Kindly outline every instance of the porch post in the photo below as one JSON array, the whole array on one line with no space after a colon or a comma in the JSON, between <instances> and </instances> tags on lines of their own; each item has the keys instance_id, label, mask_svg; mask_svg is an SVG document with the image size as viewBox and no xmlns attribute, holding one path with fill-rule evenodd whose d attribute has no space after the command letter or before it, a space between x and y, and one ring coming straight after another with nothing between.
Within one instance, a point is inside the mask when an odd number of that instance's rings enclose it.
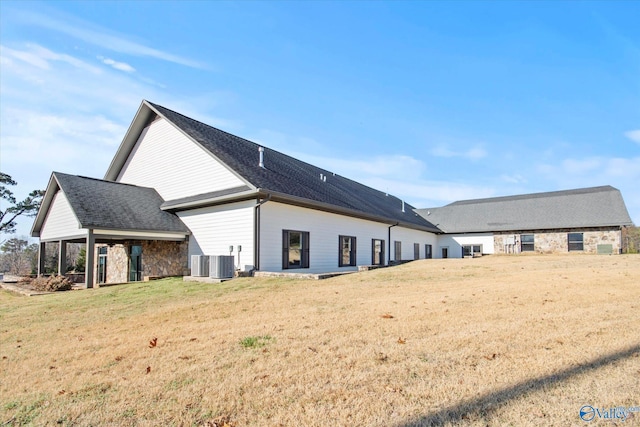
<instances>
[{"instance_id":1,"label":"porch post","mask_svg":"<svg viewBox=\"0 0 640 427\"><path fill-rule=\"evenodd\" d=\"M45 269L46 247L46 243L42 241L41 241L39 245L38 258L38 276L42 275L45 273Z\"/></svg>"},{"instance_id":2,"label":"porch post","mask_svg":"<svg viewBox=\"0 0 640 427\"><path fill-rule=\"evenodd\" d=\"M91 228L87 231L86 246L86 251L85 274L85 284L86 288L93 288L94 281L95 255L94 257L95 247L95 237Z\"/></svg>"},{"instance_id":3,"label":"porch post","mask_svg":"<svg viewBox=\"0 0 640 427\"><path fill-rule=\"evenodd\" d=\"M66 263L66 250L67 242L63 240L60 240L59 243L58 269L58 275L65 275L66 271L67 264Z\"/></svg>"}]
</instances>

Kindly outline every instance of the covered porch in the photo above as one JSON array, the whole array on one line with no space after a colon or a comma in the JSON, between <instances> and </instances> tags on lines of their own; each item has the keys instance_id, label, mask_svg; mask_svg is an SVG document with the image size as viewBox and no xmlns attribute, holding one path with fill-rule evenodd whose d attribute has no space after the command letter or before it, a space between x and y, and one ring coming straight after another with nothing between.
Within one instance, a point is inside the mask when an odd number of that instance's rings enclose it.
<instances>
[{"instance_id":1,"label":"covered porch","mask_svg":"<svg viewBox=\"0 0 640 427\"><path fill-rule=\"evenodd\" d=\"M38 262L38 275L45 275L45 257L47 245L55 244L58 250L57 265L57 272L64 275L67 271L67 245L73 243L82 244L86 251L85 261L84 284L85 289L103 285L147 280L157 278L189 274L188 269L188 237L183 234L157 233L138 233L132 232L125 235L118 233L113 234L103 230L93 230L89 229L85 238L70 237L71 238L40 242Z\"/></svg>"},{"instance_id":2,"label":"covered porch","mask_svg":"<svg viewBox=\"0 0 640 427\"><path fill-rule=\"evenodd\" d=\"M175 214L159 209L164 201L154 189L54 172L51 178L32 229L32 237L40 237L38 274L45 273L45 257L47 245L55 242L58 246L58 261L57 270L61 275L66 272L67 245L71 243L82 243L86 249L84 286L89 289L101 283L119 283L142 280L146 277L163 277L187 274L189 230Z\"/></svg>"}]
</instances>

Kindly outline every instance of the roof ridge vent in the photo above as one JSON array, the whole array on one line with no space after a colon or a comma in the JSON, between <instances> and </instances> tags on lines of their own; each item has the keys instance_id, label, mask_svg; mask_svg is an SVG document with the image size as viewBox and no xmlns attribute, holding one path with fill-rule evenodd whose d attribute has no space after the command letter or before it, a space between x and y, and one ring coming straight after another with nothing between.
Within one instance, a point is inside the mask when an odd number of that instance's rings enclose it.
<instances>
[{"instance_id":1,"label":"roof ridge vent","mask_svg":"<svg viewBox=\"0 0 640 427\"><path fill-rule=\"evenodd\" d=\"M264 147L260 146L259 147L258 149L259 153L259 167L264 169L265 168L264 163L264 151L265 151Z\"/></svg>"}]
</instances>

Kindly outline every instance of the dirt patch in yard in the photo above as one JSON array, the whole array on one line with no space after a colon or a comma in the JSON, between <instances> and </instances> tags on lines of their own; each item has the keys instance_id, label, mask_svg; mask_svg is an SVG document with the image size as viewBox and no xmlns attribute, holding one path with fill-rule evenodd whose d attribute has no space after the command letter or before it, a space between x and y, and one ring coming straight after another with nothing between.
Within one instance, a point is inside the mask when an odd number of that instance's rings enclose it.
<instances>
[{"instance_id":1,"label":"dirt patch in yard","mask_svg":"<svg viewBox=\"0 0 640 427\"><path fill-rule=\"evenodd\" d=\"M170 280L46 296L35 299L13 297L0 292L0 423L83 425L214 425L222 420L231 425L352 425L405 426L434 425L582 425L579 410L587 404L601 409L640 407L640 256L566 256L554 255L417 261L405 265L312 282L278 278L242 278L219 284L201 284ZM627 426L640 422L640 413L628 412Z\"/></svg>"}]
</instances>

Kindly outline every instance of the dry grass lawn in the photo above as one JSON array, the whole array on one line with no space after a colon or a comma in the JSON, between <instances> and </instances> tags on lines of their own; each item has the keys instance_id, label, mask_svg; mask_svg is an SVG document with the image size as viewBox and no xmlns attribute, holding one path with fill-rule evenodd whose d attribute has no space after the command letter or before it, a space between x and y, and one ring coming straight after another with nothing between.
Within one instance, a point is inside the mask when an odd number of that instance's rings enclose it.
<instances>
[{"instance_id":1,"label":"dry grass lawn","mask_svg":"<svg viewBox=\"0 0 640 427\"><path fill-rule=\"evenodd\" d=\"M498 256L461 260L426 260L317 282L270 278L237 279L220 285L187 283L173 279L28 298L0 291L0 425L155 425L310 426L367 426L474 425L491 426L586 425L579 417L580 408L587 404L602 408L640 406L640 256ZM600 421L596 425L639 425L640 413L624 422Z\"/></svg>"}]
</instances>

